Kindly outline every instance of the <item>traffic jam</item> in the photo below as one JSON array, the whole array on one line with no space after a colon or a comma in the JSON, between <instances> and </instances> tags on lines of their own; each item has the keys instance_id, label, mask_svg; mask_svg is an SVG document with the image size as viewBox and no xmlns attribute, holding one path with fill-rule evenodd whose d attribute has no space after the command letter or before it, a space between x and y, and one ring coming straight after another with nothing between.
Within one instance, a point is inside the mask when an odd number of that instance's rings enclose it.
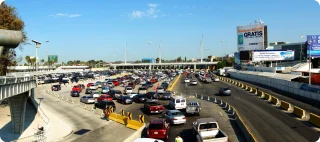
<instances>
[{"instance_id":1,"label":"traffic jam","mask_svg":"<svg viewBox=\"0 0 320 142\"><path fill-rule=\"evenodd\" d=\"M70 93L70 97L74 98L78 98L81 103L88 105L93 105L94 109L101 109L103 110L110 106L116 109L125 105L129 105L134 103L140 105L144 114L149 115L159 115L162 117L151 119L149 123L146 126L146 134L149 140L157 140L160 142L169 138L169 133L170 129L174 129L174 125L183 125L187 122L187 117L193 115L200 116L201 106L199 102L195 101L189 101L182 96L174 95L174 93L167 90L175 78L182 73L187 74L184 82L193 85L197 85L198 81L192 77L193 75L203 82L211 83L204 72L176 71L172 70L158 71L131 70L129 71L120 73L125 75L117 77L113 77L106 73L97 73L92 76L105 76L105 79L93 82L89 82L85 84L77 84L72 86ZM213 118L200 118L192 124L193 131L198 141L205 141L209 140L220 141L228 141L227 135L219 129L218 123ZM61 90L60 84L56 84L52 86L52 91L57 91ZM75 80L80 80L80 76L72 77ZM211 81L220 81L215 78L210 78Z\"/></svg>"}]
</instances>

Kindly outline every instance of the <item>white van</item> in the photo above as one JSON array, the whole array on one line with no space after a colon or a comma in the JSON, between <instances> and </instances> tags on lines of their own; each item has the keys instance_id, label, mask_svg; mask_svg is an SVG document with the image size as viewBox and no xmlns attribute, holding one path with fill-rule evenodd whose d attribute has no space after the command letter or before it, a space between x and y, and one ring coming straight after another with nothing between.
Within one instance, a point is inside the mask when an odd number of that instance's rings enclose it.
<instances>
[{"instance_id":1,"label":"white van","mask_svg":"<svg viewBox=\"0 0 320 142\"><path fill-rule=\"evenodd\" d=\"M172 97L170 101L169 102L169 106L174 109L186 109L187 105L186 103L186 99L184 97L180 96L175 96L177 97Z\"/></svg>"}]
</instances>

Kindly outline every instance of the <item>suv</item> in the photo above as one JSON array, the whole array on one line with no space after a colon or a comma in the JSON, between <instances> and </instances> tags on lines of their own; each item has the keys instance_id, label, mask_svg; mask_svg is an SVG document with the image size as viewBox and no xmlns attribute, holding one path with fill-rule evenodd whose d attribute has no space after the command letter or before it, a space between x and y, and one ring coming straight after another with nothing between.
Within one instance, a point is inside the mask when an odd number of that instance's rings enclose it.
<instances>
[{"instance_id":1,"label":"suv","mask_svg":"<svg viewBox=\"0 0 320 142\"><path fill-rule=\"evenodd\" d=\"M182 97L178 96L179 97L172 97L170 101L169 102L169 107L173 108L174 109L186 109L187 105L186 104L186 99Z\"/></svg>"},{"instance_id":2,"label":"suv","mask_svg":"<svg viewBox=\"0 0 320 142\"><path fill-rule=\"evenodd\" d=\"M147 100L144 105L144 108L145 112L149 113L147 114L154 113L162 113L164 110L164 106L160 104L158 100L153 99L151 100Z\"/></svg>"},{"instance_id":3,"label":"suv","mask_svg":"<svg viewBox=\"0 0 320 142\"><path fill-rule=\"evenodd\" d=\"M95 108L103 109L103 110L107 108L107 106L111 106L115 109L114 110L116 109L115 103L112 101L106 100L102 100L104 101L100 101L97 103L95 103L94 108L97 109Z\"/></svg>"},{"instance_id":4,"label":"suv","mask_svg":"<svg viewBox=\"0 0 320 142\"><path fill-rule=\"evenodd\" d=\"M163 139L168 139L169 135L168 131L169 133L170 123L169 124L168 120L157 118L158 119L154 119L150 121L147 127L147 134L148 138Z\"/></svg>"},{"instance_id":5,"label":"suv","mask_svg":"<svg viewBox=\"0 0 320 142\"><path fill-rule=\"evenodd\" d=\"M230 96L231 95L231 91L230 88L220 88L219 91L219 95L226 95Z\"/></svg>"}]
</instances>

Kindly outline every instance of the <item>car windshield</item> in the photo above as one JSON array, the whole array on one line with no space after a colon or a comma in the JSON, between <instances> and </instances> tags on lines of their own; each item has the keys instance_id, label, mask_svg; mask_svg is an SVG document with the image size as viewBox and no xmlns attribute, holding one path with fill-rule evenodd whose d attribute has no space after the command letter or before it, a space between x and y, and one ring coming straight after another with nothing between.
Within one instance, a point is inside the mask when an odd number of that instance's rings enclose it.
<instances>
[{"instance_id":1,"label":"car windshield","mask_svg":"<svg viewBox=\"0 0 320 142\"><path fill-rule=\"evenodd\" d=\"M118 90L116 90L115 93L117 94L121 94L122 92Z\"/></svg>"},{"instance_id":2,"label":"car windshield","mask_svg":"<svg viewBox=\"0 0 320 142\"><path fill-rule=\"evenodd\" d=\"M149 126L149 130L159 130L163 129L163 124L150 124Z\"/></svg>"},{"instance_id":3,"label":"car windshield","mask_svg":"<svg viewBox=\"0 0 320 142\"><path fill-rule=\"evenodd\" d=\"M217 128L217 124L215 123L208 123L206 124L200 124L200 129L208 129Z\"/></svg>"},{"instance_id":4,"label":"car windshield","mask_svg":"<svg viewBox=\"0 0 320 142\"><path fill-rule=\"evenodd\" d=\"M123 99L130 99L130 97L128 96L122 96Z\"/></svg>"},{"instance_id":5,"label":"car windshield","mask_svg":"<svg viewBox=\"0 0 320 142\"><path fill-rule=\"evenodd\" d=\"M139 88L139 90L146 90L146 88Z\"/></svg>"},{"instance_id":6,"label":"car windshield","mask_svg":"<svg viewBox=\"0 0 320 142\"><path fill-rule=\"evenodd\" d=\"M132 90L132 88L128 87L127 86L126 90Z\"/></svg>"}]
</instances>

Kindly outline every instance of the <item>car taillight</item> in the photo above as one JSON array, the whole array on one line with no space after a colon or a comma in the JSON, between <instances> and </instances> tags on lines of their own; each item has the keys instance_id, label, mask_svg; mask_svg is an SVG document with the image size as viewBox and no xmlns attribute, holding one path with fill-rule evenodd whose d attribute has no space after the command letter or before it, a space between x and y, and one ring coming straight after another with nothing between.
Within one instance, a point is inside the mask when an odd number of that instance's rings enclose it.
<instances>
[{"instance_id":1,"label":"car taillight","mask_svg":"<svg viewBox=\"0 0 320 142\"><path fill-rule=\"evenodd\" d=\"M166 134L166 130L165 131L164 129L163 134Z\"/></svg>"},{"instance_id":2,"label":"car taillight","mask_svg":"<svg viewBox=\"0 0 320 142\"><path fill-rule=\"evenodd\" d=\"M175 118L174 118L171 120L179 120Z\"/></svg>"},{"instance_id":3,"label":"car taillight","mask_svg":"<svg viewBox=\"0 0 320 142\"><path fill-rule=\"evenodd\" d=\"M181 118L184 119L186 119L186 117Z\"/></svg>"}]
</instances>

